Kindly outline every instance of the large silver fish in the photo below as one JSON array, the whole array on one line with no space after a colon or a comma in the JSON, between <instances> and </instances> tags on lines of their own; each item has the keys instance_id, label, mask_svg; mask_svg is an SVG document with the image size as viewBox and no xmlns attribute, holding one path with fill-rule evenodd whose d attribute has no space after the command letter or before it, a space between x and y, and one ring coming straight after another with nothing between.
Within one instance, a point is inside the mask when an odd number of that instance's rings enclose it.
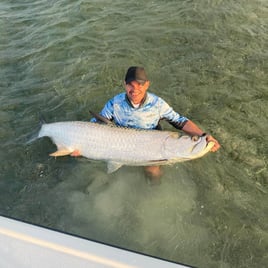
<instances>
[{"instance_id":1,"label":"large silver fish","mask_svg":"<svg viewBox=\"0 0 268 268\"><path fill-rule=\"evenodd\" d=\"M43 124L38 135L38 139L47 135L57 146L57 151L49 155L56 156L71 155L78 151L83 156L90 159L108 161L108 172L110 173L115 171L123 165L138 166L161 165L170 164L195 159L203 156L210 151L214 144L213 142L207 143L205 136L201 137L180 136L177 132L153 130L140 130L131 128L117 127L112 125L78 121L71 121L67 122L59 122L47 124Z\"/></svg>"}]
</instances>

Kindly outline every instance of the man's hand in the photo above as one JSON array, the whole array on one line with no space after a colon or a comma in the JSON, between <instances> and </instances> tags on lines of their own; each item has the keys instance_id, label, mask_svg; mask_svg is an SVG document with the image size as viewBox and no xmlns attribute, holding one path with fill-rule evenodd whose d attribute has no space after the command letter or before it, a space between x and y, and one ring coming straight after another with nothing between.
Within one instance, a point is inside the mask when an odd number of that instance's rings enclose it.
<instances>
[{"instance_id":1,"label":"man's hand","mask_svg":"<svg viewBox=\"0 0 268 268\"><path fill-rule=\"evenodd\" d=\"M211 152L216 152L221 146L217 140L212 136L211 135L207 135L206 138L207 142L214 142L214 146L211 148Z\"/></svg>"}]
</instances>

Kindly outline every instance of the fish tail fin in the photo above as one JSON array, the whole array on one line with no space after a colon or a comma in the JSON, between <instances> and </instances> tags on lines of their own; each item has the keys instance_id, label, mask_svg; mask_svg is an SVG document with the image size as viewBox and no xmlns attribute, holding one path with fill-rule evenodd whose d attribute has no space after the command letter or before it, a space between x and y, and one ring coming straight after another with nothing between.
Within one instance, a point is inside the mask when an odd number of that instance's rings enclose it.
<instances>
[{"instance_id":1,"label":"fish tail fin","mask_svg":"<svg viewBox=\"0 0 268 268\"><path fill-rule=\"evenodd\" d=\"M40 138L40 135L39 135L43 125L47 123L46 122L43 115L40 112L39 114L39 123L38 127L34 128L34 130L28 135L26 143L27 145L30 144L39 138Z\"/></svg>"},{"instance_id":2,"label":"fish tail fin","mask_svg":"<svg viewBox=\"0 0 268 268\"><path fill-rule=\"evenodd\" d=\"M40 128L43 124L46 124L46 121L44 117L40 112L39 114L39 124Z\"/></svg>"},{"instance_id":3,"label":"fish tail fin","mask_svg":"<svg viewBox=\"0 0 268 268\"><path fill-rule=\"evenodd\" d=\"M33 133L35 134L31 134L28 138L26 142L26 145L28 145L32 143L39 138L38 135L38 133Z\"/></svg>"}]
</instances>

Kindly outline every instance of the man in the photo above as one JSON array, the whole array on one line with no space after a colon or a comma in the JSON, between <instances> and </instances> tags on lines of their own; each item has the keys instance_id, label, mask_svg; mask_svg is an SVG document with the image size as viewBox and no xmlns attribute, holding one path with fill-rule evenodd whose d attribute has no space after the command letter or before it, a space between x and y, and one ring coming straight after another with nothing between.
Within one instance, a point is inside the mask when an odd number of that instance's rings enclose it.
<instances>
[{"instance_id":1,"label":"man","mask_svg":"<svg viewBox=\"0 0 268 268\"><path fill-rule=\"evenodd\" d=\"M121 93L115 96L106 103L100 114L104 117L114 122L116 125L133 128L150 129L159 129L159 121L163 118L176 128L183 131L191 136L198 135L198 136L207 135L207 141L213 141L215 144L211 151L216 152L220 147L218 141L211 136L203 132L197 125L187 118L177 113L161 98L147 91L150 85L150 82L147 78L145 71L143 67L132 66L126 72L124 84L126 93ZM159 166L150 166L145 167L145 171L149 178L153 180L158 180L161 175L161 170ZM97 122L97 118L93 118L91 122Z\"/></svg>"}]
</instances>

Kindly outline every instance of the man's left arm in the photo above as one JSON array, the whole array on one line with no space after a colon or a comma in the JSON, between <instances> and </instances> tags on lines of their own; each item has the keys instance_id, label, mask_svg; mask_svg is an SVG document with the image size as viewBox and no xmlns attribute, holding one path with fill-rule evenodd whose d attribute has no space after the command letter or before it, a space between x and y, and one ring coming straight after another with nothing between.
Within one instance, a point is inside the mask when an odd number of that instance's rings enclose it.
<instances>
[{"instance_id":1,"label":"man's left arm","mask_svg":"<svg viewBox=\"0 0 268 268\"><path fill-rule=\"evenodd\" d=\"M161 118L165 119L172 125L176 128L183 131L187 134L193 136L197 135L198 136L206 135L206 139L208 143L210 141L214 142L214 145L211 150L212 152L216 152L220 147L220 145L218 141L213 137L212 136L207 134L203 131L193 122L187 118L183 116L182 116L173 110L173 108L168 105L163 99L159 98L160 110Z\"/></svg>"}]
</instances>

